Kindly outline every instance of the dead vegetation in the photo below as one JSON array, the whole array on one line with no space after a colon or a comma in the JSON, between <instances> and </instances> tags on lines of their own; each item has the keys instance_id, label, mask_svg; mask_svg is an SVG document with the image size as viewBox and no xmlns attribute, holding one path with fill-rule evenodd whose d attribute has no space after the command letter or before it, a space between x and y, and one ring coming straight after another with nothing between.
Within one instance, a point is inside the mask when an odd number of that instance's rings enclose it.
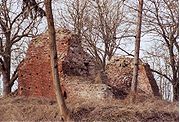
<instances>
[{"instance_id":1,"label":"dead vegetation","mask_svg":"<svg viewBox=\"0 0 180 122\"><path fill-rule=\"evenodd\" d=\"M77 99L67 99L66 102L68 107L72 113L71 115L75 121L83 121L87 122L98 121L102 121L113 122L111 121L122 122L124 121L133 122L139 121L144 122L150 122L154 121L159 122L175 122L179 120L178 109L178 103L173 102L173 103L168 102L160 100L156 98L140 99L140 96L135 104L128 104L125 100L111 99L107 99L101 102L95 103L97 102L90 102L85 100ZM25 97L12 96L4 98L0 98L0 121L59 121L60 119L58 108L56 102L48 99L43 98Z\"/></svg>"}]
</instances>

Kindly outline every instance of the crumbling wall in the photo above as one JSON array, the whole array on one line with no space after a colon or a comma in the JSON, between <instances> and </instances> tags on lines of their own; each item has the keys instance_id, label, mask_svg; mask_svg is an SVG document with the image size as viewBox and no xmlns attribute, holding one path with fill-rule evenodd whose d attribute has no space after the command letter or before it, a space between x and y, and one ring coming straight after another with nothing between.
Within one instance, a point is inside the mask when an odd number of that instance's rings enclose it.
<instances>
[{"instance_id":1,"label":"crumbling wall","mask_svg":"<svg viewBox=\"0 0 180 122\"><path fill-rule=\"evenodd\" d=\"M54 93L54 86L52 80L51 70L50 59L49 40L47 32L33 39L28 49L27 54L25 59L20 65L18 73L19 79L18 78L19 84L18 93L19 95L32 96L42 96L47 97L54 98L55 94ZM89 77L93 75L94 73L94 63L92 57L91 57L85 52L81 46L81 43L77 36L69 31L65 29L62 29L57 31L56 35L57 37L57 42L56 40L57 46L58 66L60 77L61 75L62 89L64 89L64 84L63 82L65 77L70 75L79 76Z\"/></svg>"},{"instance_id":2,"label":"crumbling wall","mask_svg":"<svg viewBox=\"0 0 180 122\"><path fill-rule=\"evenodd\" d=\"M130 62L131 64L131 61L126 59L123 57L124 58L117 57L113 57L108 63L106 67L106 72L108 79L106 82L106 84L107 84L113 88L114 89L118 90L117 92L121 94L121 95L126 94L129 92L130 84L131 86L132 74L132 68Z\"/></svg>"},{"instance_id":3,"label":"crumbling wall","mask_svg":"<svg viewBox=\"0 0 180 122\"><path fill-rule=\"evenodd\" d=\"M102 73L103 72L97 70L93 59L88 53L84 51L81 45L81 42L76 35L65 29L61 29L56 32L57 40L57 45L58 67L61 80L61 87L65 96L67 92L67 95L73 96L86 97L86 99L96 99L104 98L106 93L108 94L111 92L106 92L108 88L105 84L110 85L116 97L116 94L119 94L121 98L129 93L132 78L133 60L132 58L122 57L113 57L111 61L107 65L106 69L106 74ZM19 83L18 94L26 96L41 96L55 99L53 80L52 82L52 77L50 59L49 40L48 35L49 34L45 33L41 35L34 38L29 46L26 57L19 67L18 74L18 79ZM139 91L150 95L157 94L158 92L158 88L156 83L151 72L149 67L141 62L139 66L138 89Z\"/></svg>"},{"instance_id":4,"label":"crumbling wall","mask_svg":"<svg viewBox=\"0 0 180 122\"><path fill-rule=\"evenodd\" d=\"M122 97L123 96L127 96L130 90L132 78L133 72L133 58L125 57L113 57L111 61L107 64L106 71L106 73L108 78L109 79L105 82L114 89L114 93ZM138 92L144 93L149 95L152 96L154 95L158 97L159 93L158 87L151 71L150 72L150 68L147 67L147 64L143 64L143 63L141 60L139 66L138 85Z\"/></svg>"}]
</instances>

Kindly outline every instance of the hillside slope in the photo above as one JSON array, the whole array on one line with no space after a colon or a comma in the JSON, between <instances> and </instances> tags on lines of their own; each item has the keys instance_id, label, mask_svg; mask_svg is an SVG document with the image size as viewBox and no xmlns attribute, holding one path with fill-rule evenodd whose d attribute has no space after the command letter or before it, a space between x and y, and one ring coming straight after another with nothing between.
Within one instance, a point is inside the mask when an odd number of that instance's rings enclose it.
<instances>
[{"instance_id":1,"label":"hillside slope","mask_svg":"<svg viewBox=\"0 0 180 122\"><path fill-rule=\"evenodd\" d=\"M171 103L153 98L151 99L147 99L143 101L135 103L136 104L130 105L126 103L126 102L122 100L108 99L104 101L97 103L95 103L87 101L74 99L75 100L66 100L67 105L71 112L72 112L72 116L75 121L84 121L88 122L97 121L101 121L114 122L112 121L121 122L135 122L139 121L144 122L178 122L179 117L178 110L178 103ZM29 98L14 96L10 96L12 97L0 98L0 121L56 121L61 120L59 116L56 102L47 99L41 98Z\"/></svg>"}]
</instances>

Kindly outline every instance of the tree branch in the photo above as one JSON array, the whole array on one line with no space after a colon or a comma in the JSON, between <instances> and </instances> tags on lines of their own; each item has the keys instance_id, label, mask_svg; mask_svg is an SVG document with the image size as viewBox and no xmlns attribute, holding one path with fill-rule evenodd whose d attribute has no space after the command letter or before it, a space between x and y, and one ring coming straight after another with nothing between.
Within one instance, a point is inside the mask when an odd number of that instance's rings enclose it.
<instances>
[{"instance_id":1,"label":"tree branch","mask_svg":"<svg viewBox=\"0 0 180 122\"><path fill-rule=\"evenodd\" d=\"M120 47L116 47L126 53L127 55L135 57L134 56L134 55L128 52Z\"/></svg>"},{"instance_id":2,"label":"tree branch","mask_svg":"<svg viewBox=\"0 0 180 122\"><path fill-rule=\"evenodd\" d=\"M3 62L2 58L0 58L0 72L5 70L4 61Z\"/></svg>"},{"instance_id":3,"label":"tree branch","mask_svg":"<svg viewBox=\"0 0 180 122\"><path fill-rule=\"evenodd\" d=\"M0 55L4 54L3 53L3 47L2 38L0 36Z\"/></svg>"},{"instance_id":4,"label":"tree branch","mask_svg":"<svg viewBox=\"0 0 180 122\"><path fill-rule=\"evenodd\" d=\"M10 87L12 87L15 81L18 77L18 72L17 74L18 70L18 67L17 67L12 76L10 80Z\"/></svg>"},{"instance_id":5,"label":"tree branch","mask_svg":"<svg viewBox=\"0 0 180 122\"><path fill-rule=\"evenodd\" d=\"M151 70L151 71L156 73L164 77L172 83L172 80L166 75L156 70L152 69Z\"/></svg>"},{"instance_id":6,"label":"tree branch","mask_svg":"<svg viewBox=\"0 0 180 122\"><path fill-rule=\"evenodd\" d=\"M131 37L137 38L136 37L135 35L134 35L127 35L127 36L115 37L113 38L118 39L126 38Z\"/></svg>"}]
</instances>

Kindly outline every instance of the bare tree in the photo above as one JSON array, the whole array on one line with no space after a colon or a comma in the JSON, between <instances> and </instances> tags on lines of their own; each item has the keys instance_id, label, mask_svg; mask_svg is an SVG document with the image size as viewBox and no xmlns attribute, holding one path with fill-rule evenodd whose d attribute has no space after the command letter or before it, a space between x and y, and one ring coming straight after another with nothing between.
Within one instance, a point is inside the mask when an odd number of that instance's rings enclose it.
<instances>
[{"instance_id":1,"label":"bare tree","mask_svg":"<svg viewBox=\"0 0 180 122\"><path fill-rule=\"evenodd\" d=\"M74 0L72 1L67 1L66 0L65 5L67 9L64 13L62 11L61 13L64 25L70 25L68 26L73 28L71 29L78 35L82 42L85 49L95 58L97 63L99 67L105 70L106 61L111 59L111 58L119 48L118 48L123 37L126 37L126 35L131 24L127 24L125 20L126 17L124 11L124 5L123 1L115 0L95 0L97 1L87 0L83 1L83 2L79 0Z\"/></svg>"},{"instance_id":2,"label":"bare tree","mask_svg":"<svg viewBox=\"0 0 180 122\"><path fill-rule=\"evenodd\" d=\"M138 72L139 58L140 44L141 36L141 32L142 18L143 4L143 0L138 0L138 16L137 21L136 36L135 48L134 59L134 65L133 72L133 76L131 84L130 102L134 102L135 101L135 97L137 93L137 89L138 77Z\"/></svg>"},{"instance_id":3,"label":"bare tree","mask_svg":"<svg viewBox=\"0 0 180 122\"><path fill-rule=\"evenodd\" d=\"M21 1L11 0L2 0L0 3L0 49L0 72L2 76L3 80L3 95L8 95L11 91L11 87L13 86L14 82L17 78L18 77L17 72L17 68L15 68L13 74L12 71L12 53L20 49L20 48L23 49L19 46L24 42L25 37L32 37L36 32L36 26L37 28L41 19L42 18L37 18L31 19L33 18L28 18L25 14L26 11L22 11L19 7L18 9L19 4L23 4L22 3ZM19 47L15 46L18 45Z\"/></svg>"},{"instance_id":4,"label":"bare tree","mask_svg":"<svg viewBox=\"0 0 180 122\"><path fill-rule=\"evenodd\" d=\"M165 59L167 64L169 65L171 69L169 70L168 74L165 74L159 71L153 71L159 75L163 76L167 80L172 83L173 87L173 92L174 100L178 100L179 96L179 61L178 56L179 48L179 44L178 40L179 36L179 16L178 1L176 0L151 0L146 2L146 7L144 13L144 24L147 29L148 33L157 38L155 40L162 45L163 45L164 49L168 51L167 54L168 54L167 58L166 56L162 57L162 59L164 58Z\"/></svg>"},{"instance_id":5,"label":"bare tree","mask_svg":"<svg viewBox=\"0 0 180 122\"><path fill-rule=\"evenodd\" d=\"M60 85L60 80L58 70L58 60L57 56L56 41L56 37L54 25L54 21L52 12L52 8L51 4L52 0L45 0L45 5L47 17L48 26L48 30L50 39L50 49L51 65L52 70L53 82L55 87L55 91L56 97L59 107L61 116L62 116L62 120L65 121L70 121L70 116L67 108L65 102Z\"/></svg>"}]
</instances>

